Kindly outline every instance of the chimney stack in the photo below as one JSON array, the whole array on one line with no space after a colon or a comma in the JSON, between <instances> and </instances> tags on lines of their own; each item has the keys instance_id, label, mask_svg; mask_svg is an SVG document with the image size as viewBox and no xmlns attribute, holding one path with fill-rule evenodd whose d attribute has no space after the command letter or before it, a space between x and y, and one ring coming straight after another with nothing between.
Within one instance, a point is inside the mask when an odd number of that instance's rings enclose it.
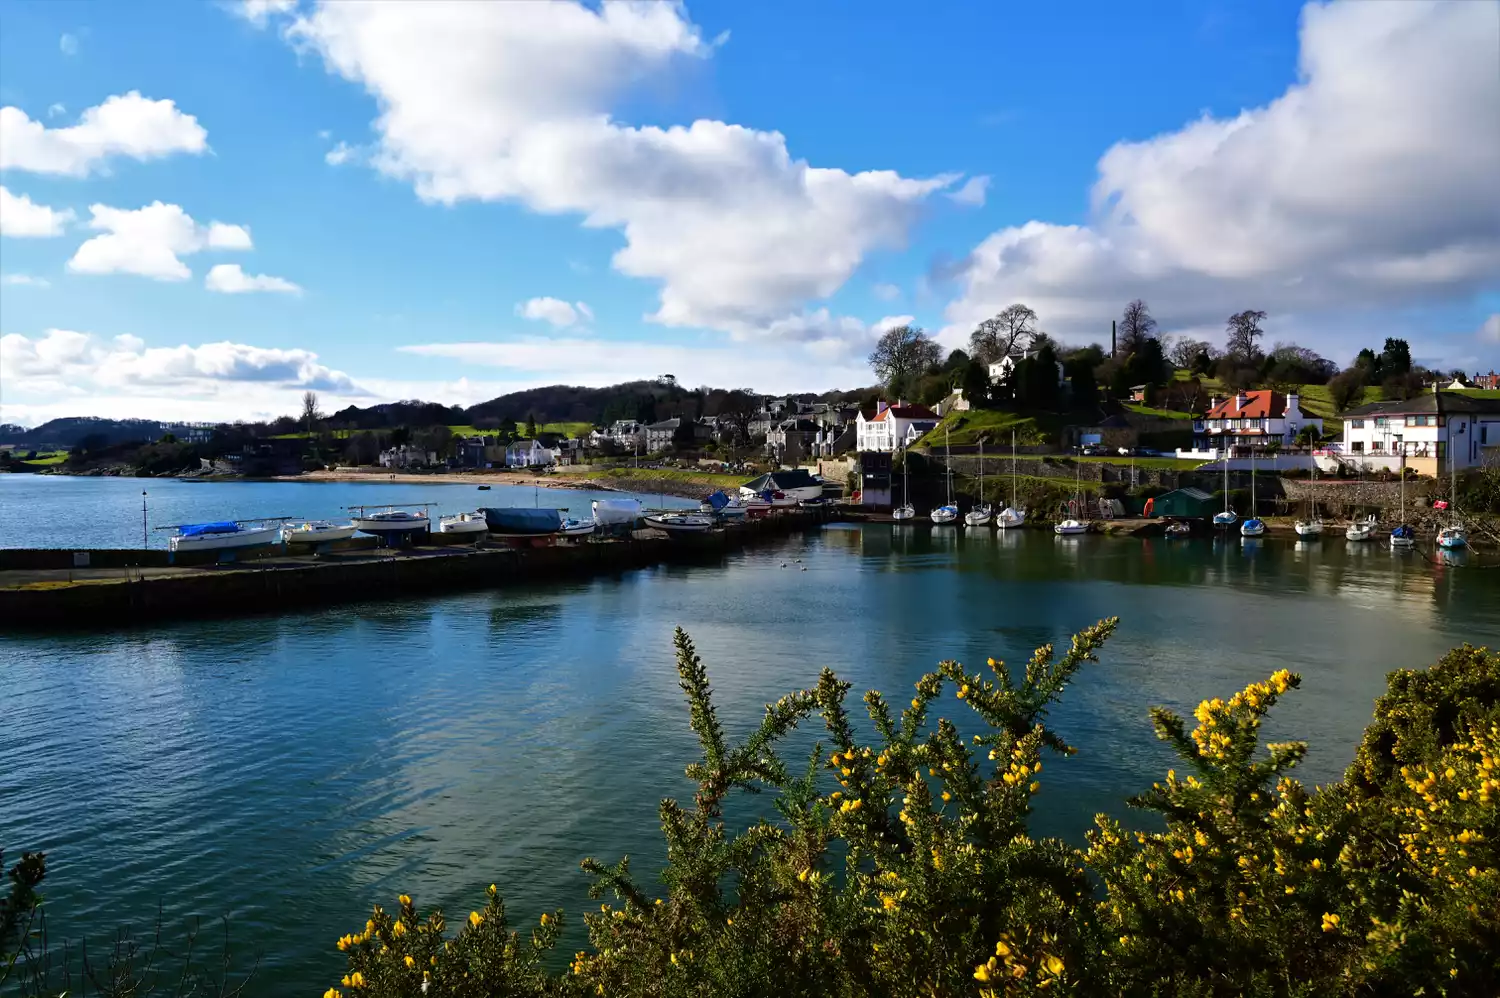
<instances>
[{"instance_id":1,"label":"chimney stack","mask_svg":"<svg viewBox=\"0 0 1500 998\"><path fill-rule=\"evenodd\" d=\"M1117 344L1116 333L1117 335L1117 329L1116 320L1112 320L1111 341L1111 351L1110 355L1112 359L1116 356Z\"/></svg>"}]
</instances>

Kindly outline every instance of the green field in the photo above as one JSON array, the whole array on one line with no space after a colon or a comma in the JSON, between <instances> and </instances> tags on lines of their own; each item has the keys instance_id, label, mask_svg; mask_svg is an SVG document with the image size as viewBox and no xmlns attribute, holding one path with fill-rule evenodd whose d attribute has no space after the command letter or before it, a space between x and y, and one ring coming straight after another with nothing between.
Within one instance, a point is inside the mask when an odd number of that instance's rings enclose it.
<instances>
[{"instance_id":1,"label":"green field","mask_svg":"<svg viewBox=\"0 0 1500 998\"><path fill-rule=\"evenodd\" d=\"M1191 413L1183 411L1154 408L1141 403L1126 402L1121 405L1129 411L1145 416L1176 420L1189 420L1193 417Z\"/></svg>"},{"instance_id":2,"label":"green field","mask_svg":"<svg viewBox=\"0 0 1500 998\"><path fill-rule=\"evenodd\" d=\"M68 452L63 450L48 452L37 452L37 456L32 460L19 462L26 465L36 467L51 467L62 463L68 458Z\"/></svg>"},{"instance_id":3,"label":"green field","mask_svg":"<svg viewBox=\"0 0 1500 998\"><path fill-rule=\"evenodd\" d=\"M1011 432L1015 432L1018 444L1026 445L1046 442L1035 418L997 410L951 411L930 431L913 445L935 449L947 444L953 446L976 446L982 434L992 446L998 446L1002 439L1008 444Z\"/></svg>"}]
</instances>

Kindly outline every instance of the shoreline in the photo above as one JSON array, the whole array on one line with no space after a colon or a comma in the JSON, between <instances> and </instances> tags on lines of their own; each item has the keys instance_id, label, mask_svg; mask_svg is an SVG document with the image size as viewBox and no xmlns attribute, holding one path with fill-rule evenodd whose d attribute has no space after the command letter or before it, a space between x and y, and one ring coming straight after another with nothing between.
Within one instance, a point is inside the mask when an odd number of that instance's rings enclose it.
<instances>
[{"instance_id":1,"label":"shoreline","mask_svg":"<svg viewBox=\"0 0 1500 998\"><path fill-rule=\"evenodd\" d=\"M407 472L366 472L344 469L333 471L315 471L294 475L273 476L262 481L305 482L309 481L358 483L506 485L590 491L623 491L589 479L560 478L552 475L533 475L476 471L443 473L439 475ZM224 480L254 480L225 478Z\"/></svg>"}]
</instances>

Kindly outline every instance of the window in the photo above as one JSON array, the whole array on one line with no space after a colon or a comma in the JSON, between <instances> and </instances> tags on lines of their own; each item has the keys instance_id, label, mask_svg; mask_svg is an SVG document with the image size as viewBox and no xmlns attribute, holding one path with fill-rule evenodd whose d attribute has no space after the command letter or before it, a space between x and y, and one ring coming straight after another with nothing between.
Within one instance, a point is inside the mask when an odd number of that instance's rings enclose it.
<instances>
[{"instance_id":1,"label":"window","mask_svg":"<svg viewBox=\"0 0 1500 998\"><path fill-rule=\"evenodd\" d=\"M1356 441L1352 443L1352 452L1357 453L1362 453L1364 449L1364 442Z\"/></svg>"},{"instance_id":2,"label":"window","mask_svg":"<svg viewBox=\"0 0 1500 998\"><path fill-rule=\"evenodd\" d=\"M1376 417L1374 421L1374 427L1384 427L1388 425L1389 421L1387 417Z\"/></svg>"},{"instance_id":3,"label":"window","mask_svg":"<svg viewBox=\"0 0 1500 998\"><path fill-rule=\"evenodd\" d=\"M1351 428L1358 429L1364 429L1364 419L1355 419L1350 421Z\"/></svg>"},{"instance_id":4,"label":"window","mask_svg":"<svg viewBox=\"0 0 1500 998\"><path fill-rule=\"evenodd\" d=\"M1488 426L1483 424L1480 428L1480 443L1482 446L1488 444Z\"/></svg>"}]
</instances>

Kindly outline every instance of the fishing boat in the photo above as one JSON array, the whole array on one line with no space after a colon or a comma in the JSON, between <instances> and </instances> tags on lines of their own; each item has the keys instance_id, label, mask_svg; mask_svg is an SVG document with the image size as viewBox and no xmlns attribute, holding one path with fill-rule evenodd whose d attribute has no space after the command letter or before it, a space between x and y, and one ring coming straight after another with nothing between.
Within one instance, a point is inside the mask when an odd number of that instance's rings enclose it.
<instances>
[{"instance_id":1,"label":"fishing boat","mask_svg":"<svg viewBox=\"0 0 1500 998\"><path fill-rule=\"evenodd\" d=\"M488 533L489 529L487 518L484 513L476 511L439 517L438 533L453 535L474 535Z\"/></svg>"},{"instance_id":2,"label":"fishing boat","mask_svg":"<svg viewBox=\"0 0 1500 998\"><path fill-rule=\"evenodd\" d=\"M945 473L947 497L945 505L933 509L930 513L931 522L935 525L951 525L959 520L959 511L952 498L952 475L949 444L949 431L945 427Z\"/></svg>"},{"instance_id":3,"label":"fishing boat","mask_svg":"<svg viewBox=\"0 0 1500 998\"><path fill-rule=\"evenodd\" d=\"M649 527L662 530L670 535L677 534L704 533L714 528L714 520L710 517L694 513L663 513L645 516L645 524Z\"/></svg>"},{"instance_id":4,"label":"fishing boat","mask_svg":"<svg viewBox=\"0 0 1500 998\"><path fill-rule=\"evenodd\" d=\"M1215 515L1213 519L1214 526L1219 529L1227 529L1234 526L1240 517L1230 507L1229 502L1230 498L1229 481L1229 456L1233 451L1226 445L1223 461L1224 471L1224 497L1225 507L1223 511Z\"/></svg>"},{"instance_id":5,"label":"fishing boat","mask_svg":"<svg viewBox=\"0 0 1500 998\"><path fill-rule=\"evenodd\" d=\"M1264 522L1256 516L1257 505L1256 498L1255 452L1252 445L1250 457L1251 463L1251 477L1252 495L1250 511L1250 515L1240 526L1241 537L1258 537L1264 535L1266 528Z\"/></svg>"},{"instance_id":6,"label":"fishing boat","mask_svg":"<svg viewBox=\"0 0 1500 998\"><path fill-rule=\"evenodd\" d=\"M983 442L981 439L979 447L979 470L978 483L980 503L964 515L965 525L977 527L988 526L992 523L994 513L992 505L984 503L984 467Z\"/></svg>"},{"instance_id":7,"label":"fishing boat","mask_svg":"<svg viewBox=\"0 0 1500 998\"><path fill-rule=\"evenodd\" d=\"M177 553L200 551L219 551L282 543L283 527L279 522L267 525L262 521L244 521L224 521L200 524L179 525L169 528L175 531L168 539L169 552Z\"/></svg>"},{"instance_id":8,"label":"fishing boat","mask_svg":"<svg viewBox=\"0 0 1500 998\"><path fill-rule=\"evenodd\" d=\"M314 544L329 543L349 539L356 533L358 528L352 523L342 524L326 520L315 520L288 524L285 528L285 539L288 543L301 544Z\"/></svg>"},{"instance_id":9,"label":"fishing boat","mask_svg":"<svg viewBox=\"0 0 1500 998\"><path fill-rule=\"evenodd\" d=\"M722 518L739 518L746 515L746 507L739 499L730 497L723 490L719 490L702 500L699 511L706 515L716 515Z\"/></svg>"},{"instance_id":10,"label":"fishing boat","mask_svg":"<svg viewBox=\"0 0 1500 998\"><path fill-rule=\"evenodd\" d=\"M995 524L1000 530L1019 528L1024 524L1026 516L1026 509L1017 503L1016 448L1016 437L1014 429L1012 435L1012 490L1011 503L996 516Z\"/></svg>"},{"instance_id":11,"label":"fishing boat","mask_svg":"<svg viewBox=\"0 0 1500 998\"><path fill-rule=\"evenodd\" d=\"M349 508L356 511L352 522L358 531L378 536L389 536L407 533L426 531L430 529L430 520L425 509L387 507L372 513L365 512L371 507L360 506ZM432 504L419 504L423 507Z\"/></svg>"},{"instance_id":12,"label":"fishing boat","mask_svg":"<svg viewBox=\"0 0 1500 998\"><path fill-rule=\"evenodd\" d=\"M903 504L892 511L892 518L898 522L913 520L916 515L914 507L909 503L909 453L903 449L902 465L903 469Z\"/></svg>"},{"instance_id":13,"label":"fishing boat","mask_svg":"<svg viewBox=\"0 0 1500 998\"><path fill-rule=\"evenodd\" d=\"M1366 519L1352 521L1346 529L1345 536L1348 541L1357 542L1369 541L1374 538L1376 526L1376 518L1374 514L1370 514Z\"/></svg>"},{"instance_id":14,"label":"fishing boat","mask_svg":"<svg viewBox=\"0 0 1500 998\"><path fill-rule=\"evenodd\" d=\"M1167 524L1165 528L1165 535L1170 538L1183 538L1191 536L1192 530L1191 524L1185 521L1174 521Z\"/></svg>"}]
</instances>

